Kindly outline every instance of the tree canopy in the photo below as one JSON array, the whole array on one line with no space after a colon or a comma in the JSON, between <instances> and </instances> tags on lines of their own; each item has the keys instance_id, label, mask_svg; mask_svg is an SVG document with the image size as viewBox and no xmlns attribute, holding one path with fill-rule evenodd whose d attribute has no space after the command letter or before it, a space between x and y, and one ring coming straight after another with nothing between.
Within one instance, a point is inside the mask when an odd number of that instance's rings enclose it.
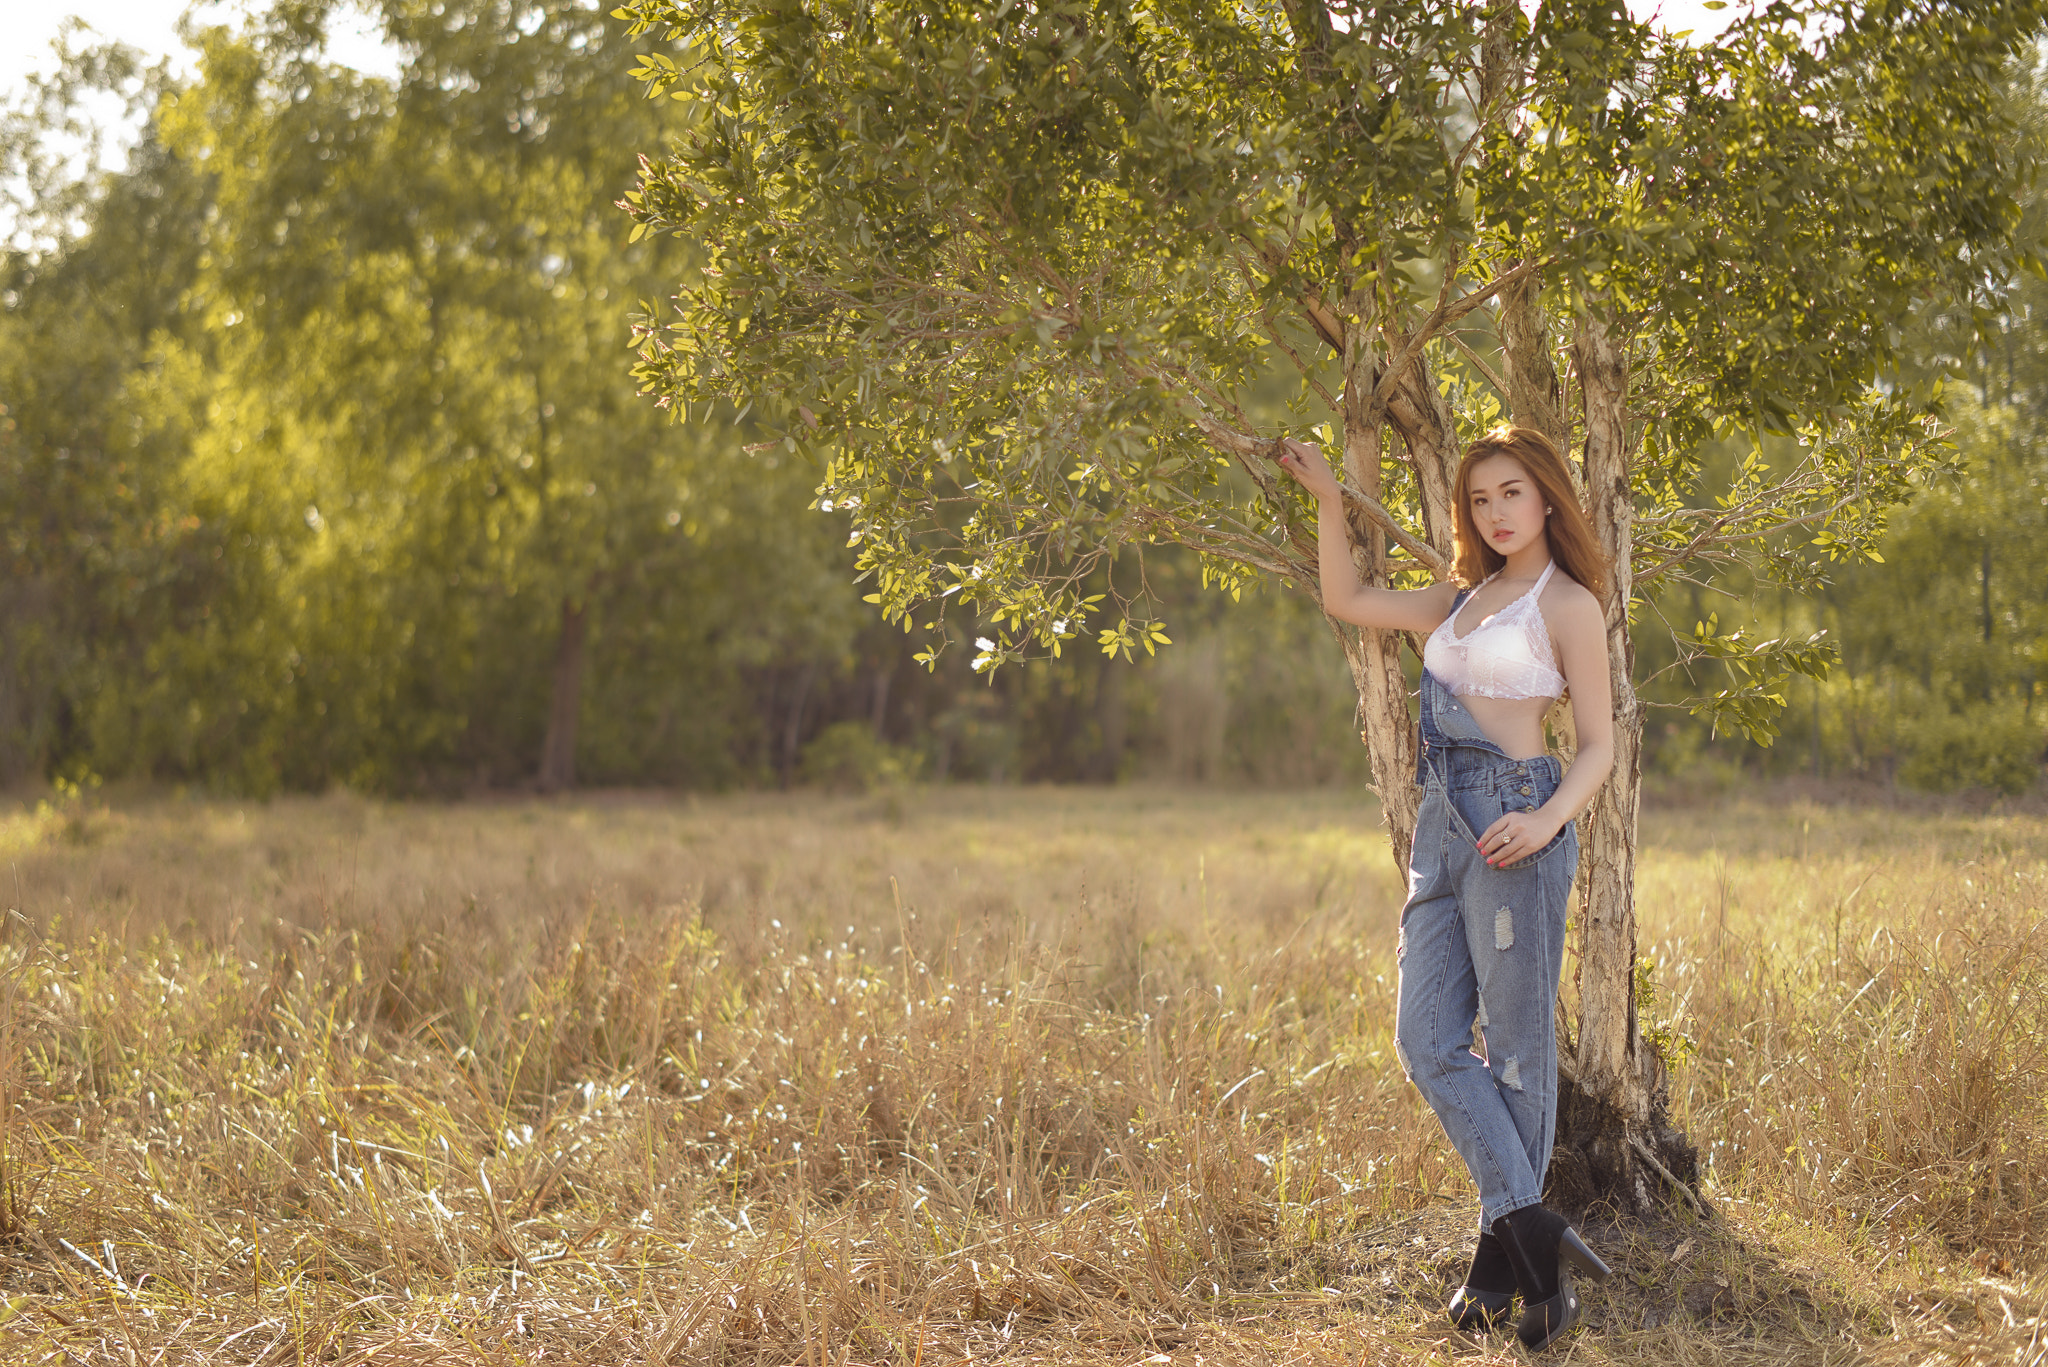
<instances>
[{"instance_id":1,"label":"tree canopy","mask_svg":"<svg viewBox=\"0 0 2048 1367\"><path fill-rule=\"evenodd\" d=\"M641 0L619 11L659 44L637 71L653 92L676 96L675 141L630 198L643 228L706 244L671 312L650 311L641 380L682 407L728 398L755 406L788 446L828 461L827 501L847 510L884 612L906 621L948 594L974 609L987 664L1087 635L1124 652L1157 628L1144 611L1107 610L1089 572L1121 548L1168 541L1196 547L1226 585L1260 570L1304 581L1300 507L1261 468L1258 441L1290 425L1321 426L1339 446L1389 435L1410 458L1373 461L1355 501L1416 569L1439 571L1449 537L1429 507L1463 438L1512 412L1563 436L1575 374L1540 356L1498 360L1527 330L1504 302L1599 320L1631 348L1629 408L1644 579L1738 548L1795 582L1868 546L1914 470L1937 457L1919 421L1928 395L1878 391L1907 319L1930 297L1981 309L2020 259L2014 189L2025 174L1997 96L2002 68L2034 30L2028 6L1770 6L1705 49L1662 39L1612 5L1545 4L1532 20L1468 5L704 4ZM1757 458L1710 482L1698 454L1714 433L1800 430L1790 462ZM1762 733L1768 713L1752 705L1736 719Z\"/></svg>"}]
</instances>

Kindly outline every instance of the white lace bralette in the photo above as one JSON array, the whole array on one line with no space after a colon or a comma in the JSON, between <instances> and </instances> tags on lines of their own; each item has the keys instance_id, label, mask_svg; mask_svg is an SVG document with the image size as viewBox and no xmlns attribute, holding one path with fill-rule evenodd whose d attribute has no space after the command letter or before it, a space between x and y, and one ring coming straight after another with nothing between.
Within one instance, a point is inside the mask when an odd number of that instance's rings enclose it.
<instances>
[{"instance_id":1,"label":"white lace bralette","mask_svg":"<svg viewBox=\"0 0 2048 1367\"><path fill-rule=\"evenodd\" d=\"M1456 695L1518 700L1561 697L1567 685L1557 667L1550 635L1537 603L1556 566L1554 560L1529 590L1460 637L1455 628L1460 611L1454 610L1427 639L1423 656L1425 668Z\"/></svg>"}]
</instances>

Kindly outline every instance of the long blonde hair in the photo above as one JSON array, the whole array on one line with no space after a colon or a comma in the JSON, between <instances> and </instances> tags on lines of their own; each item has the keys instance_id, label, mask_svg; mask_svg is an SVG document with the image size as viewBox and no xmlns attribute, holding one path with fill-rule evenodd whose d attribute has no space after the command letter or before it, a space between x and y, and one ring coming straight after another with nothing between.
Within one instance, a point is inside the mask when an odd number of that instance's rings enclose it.
<instances>
[{"instance_id":1,"label":"long blonde hair","mask_svg":"<svg viewBox=\"0 0 2048 1367\"><path fill-rule=\"evenodd\" d=\"M1479 461L1505 455L1520 463L1534 481L1548 509L1546 532L1551 558L1566 574L1603 599L1607 583L1606 563L1562 455L1545 435L1534 429L1501 426L1472 444L1465 452L1455 478L1453 493L1457 577L1468 589L1502 568L1506 559L1479 534L1471 512L1471 470Z\"/></svg>"}]
</instances>

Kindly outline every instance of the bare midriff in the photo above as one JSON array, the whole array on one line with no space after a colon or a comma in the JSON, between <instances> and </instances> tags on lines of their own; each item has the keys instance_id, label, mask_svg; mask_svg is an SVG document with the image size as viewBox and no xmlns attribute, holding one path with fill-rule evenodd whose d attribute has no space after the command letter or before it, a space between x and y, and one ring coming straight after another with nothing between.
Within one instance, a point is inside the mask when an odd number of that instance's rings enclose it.
<instances>
[{"instance_id":1,"label":"bare midriff","mask_svg":"<svg viewBox=\"0 0 2048 1367\"><path fill-rule=\"evenodd\" d=\"M1547 753L1544 737L1543 719L1556 700L1552 698L1514 699L1491 698L1481 695L1466 695L1459 698L1483 732L1511 758L1519 760L1531 759Z\"/></svg>"}]
</instances>

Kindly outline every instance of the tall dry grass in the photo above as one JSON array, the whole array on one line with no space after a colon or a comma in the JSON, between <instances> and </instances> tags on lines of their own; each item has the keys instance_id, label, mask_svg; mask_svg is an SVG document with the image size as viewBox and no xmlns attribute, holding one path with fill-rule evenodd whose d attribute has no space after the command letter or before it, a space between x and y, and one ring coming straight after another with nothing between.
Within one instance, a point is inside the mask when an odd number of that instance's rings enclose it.
<instances>
[{"instance_id":1,"label":"tall dry grass","mask_svg":"<svg viewBox=\"0 0 2048 1367\"><path fill-rule=\"evenodd\" d=\"M1638 888L1645 905L1645 946L1697 1054L1679 1076L1682 1105L1723 1190L1843 1232L1881 1257L1920 1255L1987 1268L2042 1267L2048 1239L2048 1058L2048 822L2036 815L1945 815L1932 808L1824 807L1809 803L1662 814Z\"/></svg>"},{"instance_id":2,"label":"tall dry grass","mask_svg":"<svg viewBox=\"0 0 2048 1367\"><path fill-rule=\"evenodd\" d=\"M1349 796L941 790L888 801L797 798L387 806L345 797L253 807L161 801L0 825L14 880L0 992L0 1342L9 1360L861 1363L1015 1359L1516 1357L1438 1328L1436 1306L1462 1267L1475 1208L1461 1169L1391 1060L1392 950L1400 887L1369 808ZM1595 1232L1624 1268L1574 1352L1617 1361L1854 1360L2014 1350L2041 1332L2040 1245L2048 1172L2041 1046L2043 820L1734 804L1654 814L1645 827L1644 947L1658 962L1647 1019L1695 1057L1675 1070L1674 1100L1707 1155L1719 1221Z\"/></svg>"}]
</instances>

